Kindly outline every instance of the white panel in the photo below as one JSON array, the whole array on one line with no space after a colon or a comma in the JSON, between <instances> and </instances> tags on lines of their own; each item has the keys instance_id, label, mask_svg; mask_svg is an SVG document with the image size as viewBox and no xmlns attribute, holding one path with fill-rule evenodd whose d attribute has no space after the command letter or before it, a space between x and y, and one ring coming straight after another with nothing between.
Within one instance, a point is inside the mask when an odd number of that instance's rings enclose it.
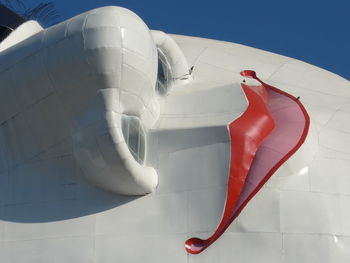
<instances>
[{"instance_id":1,"label":"white panel","mask_svg":"<svg viewBox=\"0 0 350 263\"><path fill-rule=\"evenodd\" d=\"M167 130L186 129L197 128L221 126L226 125L234 119L238 118L241 115L237 113L236 114L230 113L217 113L219 114L208 115L210 116L204 115L198 115L190 116L186 115L170 116L169 117L165 116L161 116L159 121L154 128L161 130Z\"/></svg>"},{"instance_id":2,"label":"white panel","mask_svg":"<svg viewBox=\"0 0 350 263\"><path fill-rule=\"evenodd\" d=\"M141 95L143 90L145 89L149 89L149 87L151 83L151 79L149 79L147 75L143 72L138 70L137 68L131 67L127 64L123 64L123 77L121 81L121 89L126 92L130 92L133 95L138 97L142 100L144 99ZM123 105L124 104L128 104L127 103L122 100ZM131 105L127 105L128 107L132 107L132 103Z\"/></svg>"},{"instance_id":3,"label":"white panel","mask_svg":"<svg viewBox=\"0 0 350 263\"><path fill-rule=\"evenodd\" d=\"M5 213L3 204L1 201L0 206L0 252L2 248L2 246L1 248L2 244L4 233L4 223ZM0 197L2 197L1 194ZM1 260L1 256L0 258Z\"/></svg>"},{"instance_id":4,"label":"white panel","mask_svg":"<svg viewBox=\"0 0 350 263\"><path fill-rule=\"evenodd\" d=\"M133 52L127 49L123 51L124 53L123 59L123 63L126 67L125 66L124 70L129 70L134 69L134 71L137 70L140 75L151 82L154 80L154 76L157 74L156 70L156 66L154 65L154 61L145 59L136 53ZM134 78L128 78L129 82L136 81L132 79ZM126 84L132 88L132 87L133 86L127 83ZM133 73L134 77L137 74ZM126 85L122 85L123 88ZM123 73L126 74L128 73Z\"/></svg>"},{"instance_id":5,"label":"white panel","mask_svg":"<svg viewBox=\"0 0 350 263\"><path fill-rule=\"evenodd\" d=\"M319 144L322 146L338 151L350 154L350 134L346 132L338 131L332 129L326 128L325 128L320 132L319 139Z\"/></svg>"},{"instance_id":6,"label":"white panel","mask_svg":"<svg viewBox=\"0 0 350 263\"><path fill-rule=\"evenodd\" d=\"M236 63L245 66L248 62L247 66L255 67L259 68L259 70L267 65L274 66L280 66L289 61L293 59L285 56L255 48L242 45L241 44L220 42L216 41L215 46L220 48L223 51L235 57L235 59L230 63Z\"/></svg>"},{"instance_id":7,"label":"white panel","mask_svg":"<svg viewBox=\"0 0 350 263\"><path fill-rule=\"evenodd\" d=\"M325 147L319 146L318 156L326 158L340 159L349 160L350 162L350 154L338 151Z\"/></svg>"},{"instance_id":8,"label":"white panel","mask_svg":"<svg viewBox=\"0 0 350 263\"><path fill-rule=\"evenodd\" d=\"M122 109L123 112L129 115L138 116L143 113L146 109L141 97L137 94L132 93L121 90L120 94L120 98Z\"/></svg>"},{"instance_id":9,"label":"white panel","mask_svg":"<svg viewBox=\"0 0 350 263\"><path fill-rule=\"evenodd\" d=\"M202 83L202 82L192 85L187 85L186 89L180 90L171 94L165 99L161 101L161 110L162 114L158 123L158 129L173 129L175 130L183 128L206 127L210 126L227 125L240 116L246 109L247 105L247 101L241 87L238 83L217 86L210 83Z\"/></svg>"},{"instance_id":10,"label":"white panel","mask_svg":"<svg viewBox=\"0 0 350 263\"><path fill-rule=\"evenodd\" d=\"M103 8L93 10L89 12L89 14L84 15L86 16L85 29L90 29L90 28L94 29L99 28L105 28L109 27L116 28L120 25L118 14L119 16L119 8L117 7L111 7L107 8L105 7L101 7ZM109 11L108 13L108 9L110 9Z\"/></svg>"},{"instance_id":11,"label":"white panel","mask_svg":"<svg viewBox=\"0 0 350 263\"><path fill-rule=\"evenodd\" d=\"M304 102L303 98L302 101L302 102L306 109L309 115L310 117L311 115L311 122L318 124L320 127L319 132L325 124L330 120L336 111L335 109L330 108L326 106L316 105L312 105L307 102Z\"/></svg>"},{"instance_id":12,"label":"white panel","mask_svg":"<svg viewBox=\"0 0 350 263\"><path fill-rule=\"evenodd\" d=\"M0 221L3 215L3 211L1 206L9 202L10 198L11 191L10 186L9 180L8 171L4 171L0 172L0 215L1 213L0 219ZM1 237L1 233L0 235Z\"/></svg>"},{"instance_id":13,"label":"white panel","mask_svg":"<svg viewBox=\"0 0 350 263\"><path fill-rule=\"evenodd\" d=\"M7 201L7 204L28 204L34 202L40 202L63 201L68 199L72 199L72 188L76 182L79 170L76 167L76 165L72 156L67 156L50 160L38 161L18 166L9 173L9 182L11 185L11 199Z\"/></svg>"},{"instance_id":14,"label":"white panel","mask_svg":"<svg viewBox=\"0 0 350 263\"><path fill-rule=\"evenodd\" d=\"M24 60L20 63L16 65L12 68L13 79L12 82L13 88L17 96L16 100L20 106L21 110L25 110L27 107L32 105L38 101L53 93L54 89L52 84L50 80L44 65L43 57L43 53L38 53ZM20 77L16 76L16 72L25 72Z\"/></svg>"},{"instance_id":15,"label":"white panel","mask_svg":"<svg viewBox=\"0 0 350 263\"><path fill-rule=\"evenodd\" d=\"M134 32L125 28L121 28L122 39L123 41L123 46L124 48L129 50L130 51L138 54L145 57L145 59L153 59L152 54L153 56L154 52L155 46L152 46L153 43L150 35L145 32L144 31L141 35L139 32Z\"/></svg>"},{"instance_id":16,"label":"white panel","mask_svg":"<svg viewBox=\"0 0 350 263\"><path fill-rule=\"evenodd\" d=\"M0 242L0 261L3 262L20 263L24 262L29 263L43 263L41 260L41 252L43 248L42 245L42 240L27 240L29 241L15 242Z\"/></svg>"},{"instance_id":17,"label":"white panel","mask_svg":"<svg viewBox=\"0 0 350 263\"><path fill-rule=\"evenodd\" d=\"M348 237L350 237L350 222L349 217L350 219L350 211L349 207L350 201L350 197L349 195L345 196L341 195L339 199L340 207L340 217L342 230L341 235L347 236ZM347 242L348 245L350 243L348 242ZM349 242L350 241L350 238L349 238Z\"/></svg>"},{"instance_id":18,"label":"white panel","mask_svg":"<svg viewBox=\"0 0 350 263\"><path fill-rule=\"evenodd\" d=\"M67 117L68 121L73 122L72 117L77 118L77 115L82 113L82 109L88 106L88 105L96 96L97 92L96 87L103 87L103 80L89 76L78 81L79 85L84 88L82 89L77 88L77 83L67 85L64 90L57 91L57 95L61 104L61 108L68 114L64 117Z\"/></svg>"},{"instance_id":19,"label":"white panel","mask_svg":"<svg viewBox=\"0 0 350 263\"><path fill-rule=\"evenodd\" d=\"M193 71L193 79L196 81L206 82L220 84L224 84L228 83L239 82L243 80L243 77L238 74L233 72L226 69L220 68L209 63L204 62L200 61L197 61L194 66L196 66L195 67Z\"/></svg>"},{"instance_id":20,"label":"white panel","mask_svg":"<svg viewBox=\"0 0 350 263\"><path fill-rule=\"evenodd\" d=\"M0 126L0 132L5 139L3 147L7 153L8 161L8 165L12 165L17 164L20 162L31 158L40 152L41 149L39 148L38 143L35 139L33 131L30 128L23 115L19 114L14 118Z\"/></svg>"},{"instance_id":21,"label":"white panel","mask_svg":"<svg viewBox=\"0 0 350 263\"><path fill-rule=\"evenodd\" d=\"M270 79L273 81L283 83L287 83L290 85L295 86L322 93L328 94L332 96L338 96L343 97L350 98L350 89L344 87L349 87L350 85L348 81L342 78L337 75L322 69L300 61L292 60L283 65Z\"/></svg>"},{"instance_id":22,"label":"white panel","mask_svg":"<svg viewBox=\"0 0 350 263\"><path fill-rule=\"evenodd\" d=\"M340 110L347 111L345 112L350 112L350 103L348 102L344 104L340 107Z\"/></svg>"},{"instance_id":23,"label":"white panel","mask_svg":"<svg viewBox=\"0 0 350 263\"><path fill-rule=\"evenodd\" d=\"M41 235L48 238L56 238L60 237L65 238L71 237L72 238L78 236L93 236L95 233L95 215L89 216L82 216L78 218L49 222L41 223L43 227ZM77 202L71 201L71 203L75 203L75 207L67 202L63 202L57 205L53 204L46 210L49 215L51 211L52 214L64 213L66 214L73 213L72 209L79 209L79 205L82 206L82 202Z\"/></svg>"},{"instance_id":24,"label":"white panel","mask_svg":"<svg viewBox=\"0 0 350 263\"><path fill-rule=\"evenodd\" d=\"M217 143L215 144L198 146L184 150L178 150L171 153L159 155L158 167L157 168L159 175L159 187L157 188L157 192L162 193L198 189L218 186L227 184L228 179L229 159L229 143Z\"/></svg>"},{"instance_id":25,"label":"white panel","mask_svg":"<svg viewBox=\"0 0 350 263\"><path fill-rule=\"evenodd\" d=\"M203 147L212 145L220 143L230 143L230 138L227 125L221 126L205 127L199 128L185 129L163 130L153 132L152 136L157 137L158 142L157 149L153 149L161 153L165 153L174 154L178 151L189 149L190 150L197 150L196 147ZM229 153L229 149L225 153L227 156ZM227 149L229 146L227 144Z\"/></svg>"},{"instance_id":26,"label":"white panel","mask_svg":"<svg viewBox=\"0 0 350 263\"><path fill-rule=\"evenodd\" d=\"M44 31L40 32L10 48L1 52L0 68L0 72L2 72L7 69L17 64L24 59L29 57L36 53L38 53L38 51L41 47L40 43L44 34Z\"/></svg>"},{"instance_id":27,"label":"white panel","mask_svg":"<svg viewBox=\"0 0 350 263\"><path fill-rule=\"evenodd\" d=\"M219 49L214 48L206 49L200 56L198 60L199 61L218 67L227 70L238 73L245 69L258 70L259 76L263 79L267 78L271 75L284 63L291 59L284 57L278 57L278 59L271 59L270 56L264 56L260 54L258 50L243 48L244 52L237 47L235 48L225 49L221 48ZM239 61L239 63L232 63L235 61Z\"/></svg>"},{"instance_id":28,"label":"white panel","mask_svg":"<svg viewBox=\"0 0 350 263\"><path fill-rule=\"evenodd\" d=\"M281 231L289 233L313 233L336 234L342 234L342 229L341 225L342 219L339 207L339 197L334 195L330 195L307 192L281 191L280 209L281 213L280 215L281 219Z\"/></svg>"},{"instance_id":29,"label":"white panel","mask_svg":"<svg viewBox=\"0 0 350 263\"><path fill-rule=\"evenodd\" d=\"M18 104L17 100L17 96L15 92L15 88L13 84L13 80L15 79L12 72L10 71L4 71L6 72L1 72L1 78L2 84L1 82L0 97L0 122L1 124L5 121L14 116L20 111L21 105Z\"/></svg>"},{"instance_id":30,"label":"white panel","mask_svg":"<svg viewBox=\"0 0 350 263\"><path fill-rule=\"evenodd\" d=\"M189 263L210 263L245 262L253 263L257 262L262 263L281 263L282 237L280 234L268 233L226 233L208 249L198 255L189 255Z\"/></svg>"},{"instance_id":31,"label":"white panel","mask_svg":"<svg viewBox=\"0 0 350 263\"><path fill-rule=\"evenodd\" d=\"M66 202L58 205L53 203L49 204L33 205L25 205L7 206L7 211L10 215L9 220L18 219L21 214L29 211L34 214L33 217L37 217L41 212L43 222L15 222L9 221L3 222L3 236L2 240L7 241L48 238L71 237L84 235L85 236L94 234L94 229L95 221L94 217L81 217L77 219L73 219L54 222L45 222L46 219L54 218L53 213L65 213L65 215L71 212L69 209L79 209L79 206L74 207ZM30 220L27 216L26 220ZM37 219L39 218L32 218Z\"/></svg>"},{"instance_id":32,"label":"white panel","mask_svg":"<svg viewBox=\"0 0 350 263\"><path fill-rule=\"evenodd\" d=\"M320 106L325 107L328 109L332 109L336 110L348 100L347 98L334 94L323 93L319 90L314 90L306 88L302 85L303 82L301 80L301 84L298 84L292 85L292 83L284 81L278 82L269 80L268 83L277 87L282 90L294 95L295 97L300 96L301 103L307 103L307 105Z\"/></svg>"},{"instance_id":33,"label":"white panel","mask_svg":"<svg viewBox=\"0 0 350 263\"><path fill-rule=\"evenodd\" d=\"M112 88L108 89L100 89L98 92L98 97L102 97L104 100L104 106L106 109L106 111L116 112L115 113L121 112L121 108L120 103L118 103L120 100L119 96L120 98L119 90L115 88Z\"/></svg>"},{"instance_id":34,"label":"white panel","mask_svg":"<svg viewBox=\"0 0 350 263\"><path fill-rule=\"evenodd\" d=\"M26 110L23 114L30 128L33 132L33 135L40 146L40 149L43 150L53 146L54 144L63 140L70 136L71 128L68 121L67 113L60 102L58 96L55 94L49 96L44 100L42 100Z\"/></svg>"},{"instance_id":35,"label":"white panel","mask_svg":"<svg viewBox=\"0 0 350 263\"><path fill-rule=\"evenodd\" d=\"M326 127L331 128L336 130L341 131L348 133L350 133L350 129L349 112L345 111L342 111L338 110L332 117L330 121L327 123Z\"/></svg>"},{"instance_id":36,"label":"white panel","mask_svg":"<svg viewBox=\"0 0 350 263\"><path fill-rule=\"evenodd\" d=\"M22 263L24 262L33 263L44 263L49 262L56 263L63 262L86 263L93 263L94 259L93 240L90 238L75 238L71 239L52 239L34 240L10 242L4 242L0 243L0 262Z\"/></svg>"},{"instance_id":37,"label":"white panel","mask_svg":"<svg viewBox=\"0 0 350 263\"><path fill-rule=\"evenodd\" d=\"M44 63L45 69L50 78L51 82L55 89L60 90L70 88L79 89L80 85L78 85L83 78L87 78L87 75L92 74L89 68L86 64L86 54L83 53L83 37L81 34L77 34L69 38L63 39L51 46L47 47L41 52L44 57Z\"/></svg>"},{"instance_id":38,"label":"white panel","mask_svg":"<svg viewBox=\"0 0 350 263\"><path fill-rule=\"evenodd\" d=\"M86 15L85 13L84 13L67 20L66 29L66 36L71 36L78 33L82 32L84 23L85 23Z\"/></svg>"},{"instance_id":39,"label":"white panel","mask_svg":"<svg viewBox=\"0 0 350 263\"><path fill-rule=\"evenodd\" d=\"M341 194L350 194L350 156L349 154L349 159L339 159L335 156L333 157L319 157L315 159L310 167L310 177L311 189L312 191L328 193Z\"/></svg>"},{"instance_id":40,"label":"white panel","mask_svg":"<svg viewBox=\"0 0 350 263\"><path fill-rule=\"evenodd\" d=\"M44 263L48 262L53 263L72 262L77 263L95 263L94 255L95 251L95 242L93 238L89 237L76 237L78 238L54 239L42 240L41 258L40 262Z\"/></svg>"},{"instance_id":41,"label":"white panel","mask_svg":"<svg viewBox=\"0 0 350 263\"><path fill-rule=\"evenodd\" d=\"M175 35L170 35L177 43L180 47L186 58L190 67L194 65L198 58L204 51L207 48L205 47L199 47L198 44L192 43L182 43L179 41L177 41L177 36Z\"/></svg>"},{"instance_id":42,"label":"white panel","mask_svg":"<svg viewBox=\"0 0 350 263\"><path fill-rule=\"evenodd\" d=\"M3 234L1 238L2 242L3 241L26 240L36 238L42 238L43 234L44 224L41 222L30 222L34 218L43 218L45 208L45 204L41 203L42 204L23 204L9 205L5 206L4 210L5 216L3 226ZM19 220L19 222L13 221L15 220Z\"/></svg>"},{"instance_id":43,"label":"white panel","mask_svg":"<svg viewBox=\"0 0 350 263\"><path fill-rule=\"evenodd\" d=\"M61 40L65 37L66 27L66 23L64 22L52 26L44 30L43 44L46 46L51 46L57 43L58 42L63 41Z\"/></svg>"},{"instance_id":44,"label":"white panel","mask_svg":"<svg viewBox=\"0 0 350 263\"><path fill-rule=\"evenodd\" d=\"M121 11L119 15L119 22L122 27L133 31L142 33L146 30L145 29L149 30L148 29L141 19L137 19L137 15L135 14L131 14L130 10L127 10L127 12L122 12L126 9L122 10Z\"/></svg>"},{"instance_id":45,"label":"white panel","mask_svg":"<svg viewBox=\"0 0 350 263\"><path fill-rule=\"evenodd\" d=\"M38 155L34 158L33 157L33 161L40 161L44 160L53 159L60 157L66 156L68 155L72 155L72 151L70 145L70 138L68 139L56 144L53 146L49 148L44 152Z\"/></svg>"},{"instance_id":46,"label":"white panel","mask_svg":"<svg viewBox=\"0 0 350 263\"><path fill-rule=\"evenodd\" d=\"M101 235L112 234L116 235L135 234L139 234L182 233L186 231L187 220L186 222L187 196L183 193L179 193L175 194L158 195L152 194L136 198L124 198L127 203L110 210L104 212L97 215L96 220L96 234Z\"/></svg>"},{"instance_id":47,"label":"white panel","mask_svg":"<svg viewBox=\"0 0 350 263\"><path fill-rule=\"evenodd\" d=\"M112 26L104 27L105 26L99 27L95 27L95 24L92 28L86 27L85 26L84 33L84 50L100 49L111 48L121 48L122 46L122 37L120 32L120 28L118 27L118 23L116 23ZM120 64L122 62L118 60L115 61L116 64ZM91 16L89 16L88 20L89 20Z\"/></svg>"},{"instance_id":48,"label":"white panel","mask_svg":"<svg viewBox=\"0 0 350 263\"><path fill-rule=\"evenodd\" d=\"M204 115L224 114L229 112L232 113L232 121L238 114L242 114L246 109L248 104L244 93L241 86L237 83L234 84L221 86L215 86L209 87L203 84L204 88L200 90L195 87L188 86L185 92L179 93L169 97L163 102L164 106L162 109L162 114L167 115L187 115L191 116L200 115Z\"/></svg>"},{"instance_id":49,"label":"white panel","mask_svg":"<svg viewBox=\"0 0 350 263\"><path fill-rule=\"evenodd\" d=\"M339 236L333 236L333 240L335 245L336 245L336 250L335 261L342 263L348 263L350 258L350 250L348 249L350 246L350 239L349 237Z\"/></svg>"},{"instance_id":50,"label":"white panel","mask_svg":"<svg viewBox=\"0 0 350 263\"><path fill-rule=\"evenodd\" d=\"M284 174L276 172L266 183L266 187L274 189L286 190L301 191L310 191L310 183L309 168L306 166L298 171L297 173L292 175Z\"/></svg>"},{"instance_id":51,"label":"white panel","mask_svg":"<svg viewBox=\"0 0 350 263\"><path fill-rule=\"evenodd\" d=\"M100 236L96 238L96 263L113 263L117 262L138 263L140 262L149 263L161 262L174 263L186 262L187 258L187 254L184 248L184 241L187 237L184 235L170 235L166 234L160 235L144 235L140 233L135 235L120 235L111 237L109 236Z\"/></svg>"},{"instance_id":52,"label":"white panel","mask_svg":"<svg viewBox=\"0 0 350 263\"><path fill-rule=\"evenodd\" d=\"M208 238L211 234L205 233L208 231L214 232L221 219L223 213L226 197L227 187L225 186L218 187L204 188L204 189L189 191L188 194L188 232L193 233L201 238Z\"/></svg>"},{"instance_id":53,"label":"white panel","mask_svg":"<svg viewBox=\"0 0 350 263\"><path fill-rule=\"evenodd\" d=\"M114 46L113 47L97 48L92 48L86 51L87 58L86 61L90 66L93 72L95 72L98 74L105 74L105 77L107 77L111 74L116 74L120 78L121 66L121 62L123 58L122 52L120 47ZM110 88L108 87L102 86L101 88Z\"/></svg>"},{"instance_id":54,"label":"white panel","mask_svg":"<svg viewBox=\"0 0 350 263\"><path fill-rule=\"evenodd\" d=\"M283 263L331 263L329 262L345 263L349 262L349 251L345 247L349 246L350 239L345 237L328 235L323 235L317 234L313 235L301 234L284 234L283 237L284 254Z\"/></svg>"}]
</instances>

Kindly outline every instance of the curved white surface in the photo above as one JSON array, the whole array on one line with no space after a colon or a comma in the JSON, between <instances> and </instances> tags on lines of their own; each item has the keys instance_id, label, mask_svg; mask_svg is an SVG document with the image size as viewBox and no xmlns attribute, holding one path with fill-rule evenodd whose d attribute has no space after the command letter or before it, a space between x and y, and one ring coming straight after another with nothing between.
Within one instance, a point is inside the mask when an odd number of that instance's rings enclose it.
<instances>
[{"instance_id":1,"label":"curved white surface","mask_svg":"<svg viewBox=\"0 0 350 263\"><path fill-rule=\"evenodd\" d=\"M189 72L190 68L185 57L183 53L179 47L176 43L170 36L165 33L161 31L152 30L151 33L157 47L165 54L172 69L173 73L173 85L184 85L192 80L192 76Z\"/></svg>"},{"instance_id":2,"label":"curved white surface","mask_svg":"<svg viewBox=\"0 0 350 263\"><path fill-rule=\"evenodd\" d=\"M37 33L43 30L43 29L40 24L37 21L31 20L24 23L17 27L14 31L9 34L7 38L3 40L0 44L0 52L20 42Z\"/></svg>"},{"instance_id":3,"label":"curved white surface","mask_svg":"<svg viewBox=\"0 0 350 263\"><path fill-rule=\"evenodd\" d=\"M17 164L72 136L73 153L85 175L89 180L109 191L122 194L138 195L152 192L158 184L157 174L154 169L138 163L131 155L125 143L121 128L120 118L121 114L138 117L145 129L149 129L159 117L159 105L155 93L157 62L156 48L149 30L140 18L129 10L117 7L108 7L90 11L42 31L10 48L1 52L0 69L0 76L3 92L10 93L1 97L1 104L0 122L7 121L15 116L27 116L36 141L23 139L23 143L20 139L8 148L10 161ZM52 133L43 128L47 125L47 118L50 118ZM19 151L11 152L11 147L17 147ZM28 138L26 133L18 137ZM52 105L48 100L53 100L56 105ZM63 100L63 104L57 105L59 100ZM46 118L41 118L42 114L47 114Z\"/></svg>"},{"instance_id":4,"label":"curved white surface","mask_svg":"<svg viewBox=\"0 0 350 263\"><path fill-rule=\"evenodd\" d=\"M334 74L297 60L232 43L175 35L170 35L186 58L188 65L194 65L191 83L175 86L166 97L153 96L157 64L156 45L147 28L136 15L125 9L108 7L86 13L43 31L0 53L0 262L94 262L98 263L115 262L256 262L347 263L350 259L350 197L350 128L348 120L350 112L350 82ZM305 144L280 169L251 201L225 234L212 246L199 255L188 255L184 248L184 241L191 236L207 237L216 227L220 219L225 201L230 147L226 126L229 116L239 117L248 105L238 84L243 80L239 73L243 69L254 69L264 81L300 98L311 118L311 128ZM141 165L133 159L123 139L120 122L122 114L138 115L147 133L147 150L145 163ZM140 188L154 190L152 194L136 197L111 194L81 179L85 176L94 181L94 173L104 178L102 188L119 187L121 183L110 181L110 175L120 167L136 175L135 182ZM158 179L145 186L141 176L147 175L147 181L156 172ZM138 46L139 36L150 41ZM126 29L115 27L115 23L122 24ZM123 54L123 62L117 59Z\"/></svg>"}]
</instances>

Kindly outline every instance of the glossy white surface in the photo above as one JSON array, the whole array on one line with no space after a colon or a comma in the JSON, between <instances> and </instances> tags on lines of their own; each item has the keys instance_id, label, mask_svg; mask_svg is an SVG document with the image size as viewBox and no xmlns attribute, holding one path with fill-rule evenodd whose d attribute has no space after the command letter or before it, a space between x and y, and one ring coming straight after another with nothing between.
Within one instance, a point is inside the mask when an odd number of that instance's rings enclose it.
<instances>
[{"instance_id":1,"label":"glossy white surface","mask_svg":"<svg viewBox=\"0 0 350 263\"><path fill-rule=\"evenodd\" d=\"M173 72L173 80L171 85L184 85L192 80L192 76L189 73L190 68L184 55L182 51L173 39L167 34L161 31L152 30L151 32L154 41L158 49L162 51L166 57Z\"/></svg>"},{"instance_id":2,"label":"glossy white surface","mask_svg":"<svg viewBox=\"0 0 350 263\"><path fill-rule=\"evenodd\" d=\"M166 97L149 96L139 91L145 86L139 85L144 75L152 79L152 93L156 77L154 45L138 45L140 35L145 37L149 32L139 18L129 11L107 7L84 14L35 35L0 54L0 262L92 262L96 263L115 262L276 262L280 263L349 262L350 258L350 176L350 143L348 119L350 112L350 82L334 74L297 60L232 43L183 36L171 35L187 59L189 67L194 66L191 83L175 86ZM199 255L187 255L184 246L185 239L193 236L208 237L214 230L221 217L225 200L230 148L226 125L231 120L240 116L248 104L239 86L242 79L238 72L245 69L255 70L264 81L301 98L311 117L311 128L306 143L270 180L251 201L242 213L219 240ZM106 161L113 166L115 160L111 145L121 143L123 138L118 120L125 104L130 111L139 104L140 97L150 102L149 111L155 113L139 117L148 128L148 146L145 166L153 167L159 176L158 186L153 193L143 196L124 196L109 193L85 181L84 173L93 170L101 176L108 176ZM111 72L121 72L123 63L115 63L119 58L119 35L110 34L115 22L125 25L127 64L142 68L148 63L152 71L140 76L125 65L121 82ZM71 146L73 137L86 138L80 154L95 154L76 163L77 148ZM100 60L111 47L114 62ZM146 60L132 54L143 52L151 56ZM81 37L83 27L87 30L86 38ZM39 50L38 43L47 47ZM133 34L131 27L140 34ZM129 96L133 91L138 97Z\"/></svg>"},{"instance_id":3,"label":"glossy white surface","mask_svg":"<svg viewBox=\"0 0 350 263\"><path fill-rule=\"evenodd\" d=\"M25 35L18 44L1 52L0 69L2 67L1 82L7 83L3 86L1 106L3 110L0 122L6 122L3 129L7 149L11 165L21 163L40 153L59 142L72 138L73 152L85 176L91 181L104 189L115 193L137 195L153 192L158 183L158 177L154 168L141 165L132 157L121 131L121 115L131 115L137 117L145 128L149 129L159 117L159 105L154 89L156 80L157 60L156 46L148 28L137 15L126 9L115 7L108 7L94 10L39 32L31 37ZM27 132L17 135L16 141L12 142L9 133L25 129ZM33 22L26 22L13 33L19 34ZM28 32L34 31L29 27ZM7 121L13 117L14 121Z\"/></svg>"},{"instance_id":4,"label":"glossy white surface","mask_svg":"<svg viewBox=\"0 0 350 263\"><path fill-rule=\"evenodd\" d=\"M24 23L19 26L4 40L0 43L0 52L18 43L35 34L43 30L43 29L39 23L33 20L31 20Z\"/></svg>"}]
</instances>

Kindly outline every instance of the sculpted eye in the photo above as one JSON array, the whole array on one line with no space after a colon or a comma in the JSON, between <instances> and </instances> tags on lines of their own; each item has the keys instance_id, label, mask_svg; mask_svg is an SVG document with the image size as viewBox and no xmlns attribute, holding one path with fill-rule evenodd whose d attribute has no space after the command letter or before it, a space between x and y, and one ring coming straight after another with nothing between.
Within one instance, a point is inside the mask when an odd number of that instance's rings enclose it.
<instances>
[{"instance_id":1,"label":"sculpted eye","mask_svg":"<svg viewBox=\"0 0 350 263\"><path fill-rule=\"evenodd\" d=\"M138 163L143 164L145 159L145 149L146 147L145 132L142 126L141 125L139 118L138 118L134 116L129 116L123 115L122 118L122 132L126 143L131 153L134 158Z\"/></svg>"},{"instance_id":2,"label":"sculpted eye","mask_svg":"<svg viewBox=\"0 0 350 263\"><path fill-rule=\"evenodd\" d=\"M164 53L159 49L157 49L158 57L158 71L157 75L156 92L160 95L166 95L171 86L172 78L172 72L171 67Z\"/></svg>"}]
</instances>

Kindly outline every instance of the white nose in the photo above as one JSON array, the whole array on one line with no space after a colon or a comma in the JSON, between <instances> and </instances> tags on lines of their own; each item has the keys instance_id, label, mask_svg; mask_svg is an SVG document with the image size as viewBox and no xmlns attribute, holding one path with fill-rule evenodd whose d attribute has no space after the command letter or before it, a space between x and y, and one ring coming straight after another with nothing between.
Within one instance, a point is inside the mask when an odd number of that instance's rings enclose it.
<instances>
[{"instance_id":1,"label":"white nose","mask_svg":"<svg viewBox=\"0 0 350 263\"><path fill-rule=\"evenodd\" d=\"M149 193L154 190L158 182L157 174L154 169L146 166L146 132L157 120L160 114L159 105L155 89L157 77L157 49L149 29L137 15L126 9L118 7L106 7L93 10L44 30L38 25L30 30L32 36L25 39L16 39L18 43L3 51L0 63L0 79L7 98L1 101L0 122L5 122L15 116L20 116L9 127L9 133L12 129L18 134L16 142L9 149L9 165L14 166L39 154L62 142L69 142L78 165L89 180L106 190L119 194L138 195ZM25 125L23 114L30 120L29 125L32 129L24 129ZM34 23L29 22L24 25L29 30ZM11 148L19 149L12 154Z\"/></svg>"},{"instance_id":2,"label":"white nose","mask_svg":"<svg viewBox=\"0 0 350 263\"><path fill-rule=\"evenodd\" d=\"M82 31L84 42L84 52L90 71L99 84L96 88L97 94L93 100L83 108L77 119L73 136L73 148L76 159L88 179L104 189L118 194L135 195L140 195L152 192L158 184L157 172L153 168L145 166L146 142L146 136L145 131L152 127L158 118L160 112L155 90L157 74L157 50L150 32L148 28L137 15L126 9L113 7L94 10L85 15L85 21Z\"/></svg>"},{"instance_id":3,"label":"white nose","mask_svg":"<svg viewBox=\"0 0 350 263\"><path fill-rule=\"evenodd\" d=\"M106 101L113 99L118 100L117 90L113 89L108 89L99 91L93 103L89 105L76 123L75 131L72 137L74 154L78 163L89 181L108 191L120 194L129 195L142 195L154 191L158 183L158 177L156 171L151 167L147 167L144 162L146 157L146 134L140 118L136 116L129 116L116 111L110 110L106 107Z\"/></svg>"}]
</instances>

